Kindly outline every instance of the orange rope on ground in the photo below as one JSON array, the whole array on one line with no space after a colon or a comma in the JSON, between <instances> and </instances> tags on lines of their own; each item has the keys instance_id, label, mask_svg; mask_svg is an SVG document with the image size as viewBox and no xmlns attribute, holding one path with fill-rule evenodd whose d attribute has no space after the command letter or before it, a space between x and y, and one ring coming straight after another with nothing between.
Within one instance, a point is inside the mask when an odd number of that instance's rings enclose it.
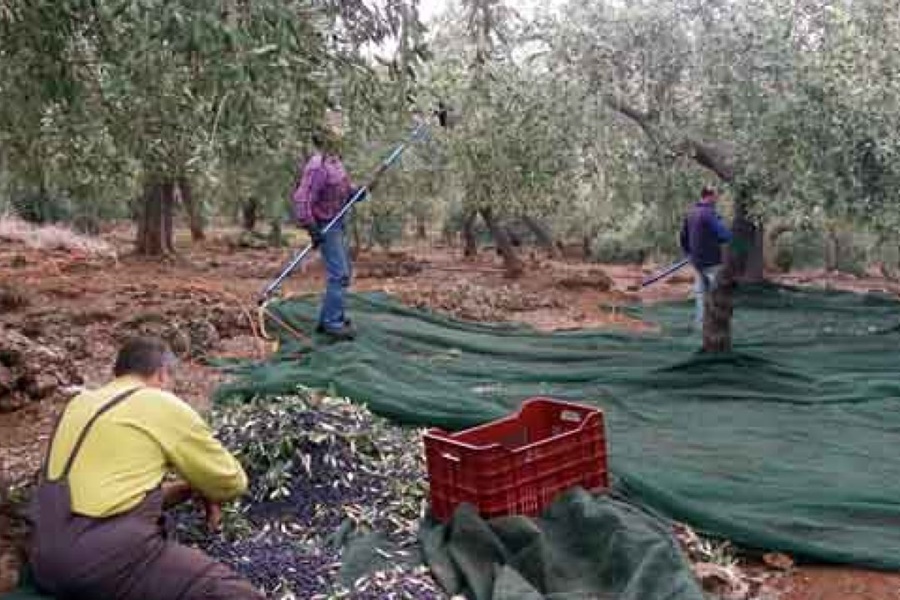
<instances>
[{"instance_id":1,"label":"orange rope on ground","mask_svg":"<svg viewBox=\"0 0 900 600\"><path fill-rule=\"evenodd\" d=\"M265 304L259 308L260 314L260 328L264 327L264 322L265 316L263 316L263 312L278 325L285 329L289 333L302 342L307 342L312 343L311 337L305 334L288 324L273 313L267 310Z\"/></svg>"}]
</instances>

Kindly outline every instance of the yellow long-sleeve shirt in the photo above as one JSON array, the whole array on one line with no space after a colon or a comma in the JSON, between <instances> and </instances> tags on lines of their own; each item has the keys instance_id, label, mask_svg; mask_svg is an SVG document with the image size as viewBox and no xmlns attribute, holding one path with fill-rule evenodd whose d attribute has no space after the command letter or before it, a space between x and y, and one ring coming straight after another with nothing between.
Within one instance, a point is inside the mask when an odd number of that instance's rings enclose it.
<instances>
[{"instance_id":1,"label":"yellow long-sleeve shirt","mask_svg":"<svg viewBox=\"0 0 900 600\"><path fill-rule=\"evenodd\" d=\"M52 444L49 465L50 480L59 477L80 433L93 414L118 394L137 387L142 388L100 417L89 432L71 469L69 480L73 512L90 517L107 517L125 512L140 503L148 492L156 488L170 470L174 470L195 489L211 500L226 501L237 497L247 489L247 477L239 462L220 444L202 418L187 404L172 394L155 388L144 387L137 378L122 377L97 390L82 393L69 403Z\"/></svg>"}]
</instances>

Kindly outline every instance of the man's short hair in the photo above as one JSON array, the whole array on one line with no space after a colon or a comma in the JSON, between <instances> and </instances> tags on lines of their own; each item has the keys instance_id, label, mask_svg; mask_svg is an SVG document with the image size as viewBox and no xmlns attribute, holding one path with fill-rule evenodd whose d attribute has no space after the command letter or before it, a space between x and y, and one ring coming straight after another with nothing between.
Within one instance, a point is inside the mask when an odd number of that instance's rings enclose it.
<instances>
[{"instance_id":1,"label":"man's short hair","mask_svg":"<svg viewBox=\"0 0 900 600\"><path fill-rule=\"evenodd\" d=\"M113 369L115 378L130 375L136 375L146 377L152 376L161 369L174 365L177 359L166 342L158 338L150 337L136 337L126 341L119 351Z\"/></svg>"}]
</instances>

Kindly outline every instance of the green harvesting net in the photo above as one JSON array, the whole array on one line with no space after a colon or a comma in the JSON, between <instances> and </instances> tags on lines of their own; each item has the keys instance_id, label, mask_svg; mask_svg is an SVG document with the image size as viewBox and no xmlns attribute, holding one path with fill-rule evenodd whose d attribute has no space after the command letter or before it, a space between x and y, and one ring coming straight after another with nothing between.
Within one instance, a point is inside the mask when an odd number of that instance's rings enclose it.
<instances>
[{"instance_id":1,"label":"green harvesting net","mask_svg":"<svg viewBox=\"0 0 900 600\"><path fill-rule=\"evenodd\" d=\"M513 516L483 521L470 505L462 505L447 524L424 528L420 540L424 555L435 578L448 593L477 600L701 600L705 597L665 523L630 504L607 496L593 497L584 490L576 489L563 494L537 519Z\"/></svg>"},{"instance_id":2,"label":"green harvesting net","mask_svg":"<svg viewBox=\"0 0 900 600\"><path fill-rule=\"evenodd\" d=\"M690 303L668 304L645 309L643 317L660 324L661 334L598 331L540 334L526 328L469 324L405 308L383 296L352 297L351 312L361 334L355 343L328 344L319 339L312 350L285 332L279 352L263 363L235 367L236 381L219 390L219 400L285 392L299 385L327 389L368 404L375 412L402 423L460 429L506 415L528 396L545 395L598 405L606 412L612 472L627 489L648 505L709 534L725 537L748 547L785 551L809 559L891 569L900 568L900 465L896 455L900 432L900 305L886 298L765 286L741 290L736 298L735 353L721 357L697 354L698 336L690 331ZM315 299L283 302L271 309L289 325L307 330L315 315Z\"/></svg>"}]
</instances>

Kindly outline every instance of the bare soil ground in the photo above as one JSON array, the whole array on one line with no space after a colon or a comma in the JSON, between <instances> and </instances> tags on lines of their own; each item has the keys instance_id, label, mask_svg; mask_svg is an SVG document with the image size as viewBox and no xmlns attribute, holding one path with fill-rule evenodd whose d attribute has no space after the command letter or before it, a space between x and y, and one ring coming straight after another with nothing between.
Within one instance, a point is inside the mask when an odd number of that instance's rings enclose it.
<instances>
[{"instance_id":1,"label":"bare soil ground","mask_svg":"<svg viewBox=\"0 0 900 600\"><path fill-rule=\"evenodd\" d=\"M880 573L853 569L817 567L804 567L778 582L775 589L781 591L780 600L900 600L900 574Z\"/></svg>"},{"instance_id":2,"label":"bare soil ground","mask_svg":"<svg viewBox=\"0 0 900 600\"><path fill-rule=\"evenodd\" d=\"M16 564L9 533L10 522L4 515L2 488L34 475L56 415L78 385L97 386L108 377L117 343L129 335L140 332L161 335L171 342L182 357L176 392L198 408L207 408L209 395L222 380L222 374L204 364L206 357L263 357L269 345L257 335L255 302L258 293L289 257L290 251L236 248L237 231L214 231L203 245L192 245L179 236L180 256L161 262L129 256L132 231L126 226L107 231L103 236L119 250L119 259L61 251L33 250L16 243L0 240L0 350L5 337L21 334L36 345L30 351L51 353L78 374L81 383L58 374L39 385L31 380L40 375L41 365L22 366L36 371L19 377L30 384L19 395L24 408L0 413L0 593L13 582ZM365 253L356 260L354 290L381 290L396 295L410 305L427 307L472 320L525 322L543 330L614 326L640 330L649 326L626 316L619 308L637 302L684 298L690 293L690 276L680 275L638 294L625 291L650 271L636 266L597 266L575 261L548 260L539 253L526 251L527 275L513 282L504 277L498 257L488 250L474 259L462 260L460 249L419 246L396 252ZM845 569L797 568L778 576L772 585L785 600L900 599L900 576ZM900 294L900 286L877 278L865 279L811 272L781 277L786 282ZM316 291L322 287L321 265L314 259L285 284L285 296Z\"/></svg>"}]
</instances>

